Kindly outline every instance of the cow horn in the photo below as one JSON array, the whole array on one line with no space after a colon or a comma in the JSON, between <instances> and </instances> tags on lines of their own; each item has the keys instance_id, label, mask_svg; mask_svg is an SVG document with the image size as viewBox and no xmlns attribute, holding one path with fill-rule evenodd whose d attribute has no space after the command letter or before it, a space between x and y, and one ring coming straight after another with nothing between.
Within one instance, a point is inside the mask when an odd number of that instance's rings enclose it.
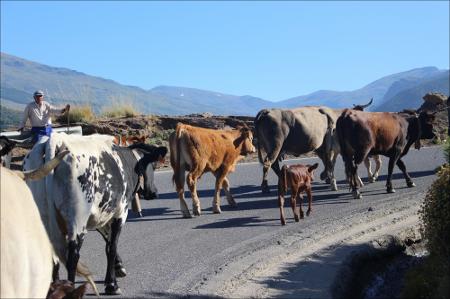
<instances>
[{"instance_id":1,"label":"cow horn","mask_svg":"<svg viewBox=\"0 0 450 299\"><path fill-rule=\"evenodd\" d=\"M370 102L365 105L361 105L363 109L364 109L371 105L373 101L373 96L370 101L368 101Z\"/></svg>"},{"instance_id":2,"label":"cow horn","mask_svg":"<svg viewBox=\"0 0 450 299\"><path fill-rule=\"evenodd\" d=\"M61 161L64 157L66 155L69 153L69 150L64 150L57 154L53 159L46 163L41 167L35 170L30 171L26 172L17 172L18 176L25 180L38 180L43 178L47 175L55 168L56 168Z\"/></svg>"}]
</instances>

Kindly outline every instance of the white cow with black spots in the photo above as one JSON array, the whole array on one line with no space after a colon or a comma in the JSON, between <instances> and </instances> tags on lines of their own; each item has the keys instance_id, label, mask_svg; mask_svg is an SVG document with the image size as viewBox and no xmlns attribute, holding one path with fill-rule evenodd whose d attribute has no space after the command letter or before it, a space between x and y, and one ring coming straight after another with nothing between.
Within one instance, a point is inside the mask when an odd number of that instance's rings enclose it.
<instances>
[{"instance_id":1,"label":"white cow with black spots","mask_svg":"<svg viewBox=\"0 0 450 299\"><path fill-rule=\"evenodd\" d=\"M156 147L144 144L136 144L127 148L116 146L113 142L114 137L105 135L78 136L61 133L52 135L49 141L41 146L35 146L28 156L24 159L24 169L33 168L43 163L42 158L45 152L45 160L51 159L59 148L65 148L70 151L57 168L43 181L30 183L30 187L41 211L41 215L44 219L51 240L59 257L66 265L69 280L74 282L76 269L79 258L79 252L88 229L97 229L106 240L107 268L105 279L105 293L111 295L121 293L120 289L117 284L116 275L121 276L127 275L117 251L117 244L121 229L126 220L128 211L128 204L140 187L144 188L144 196L148 198L154 198L158 195L153 179L154 162L164 159L168 149L164 147Z\"/></svg>"}]
</instances>

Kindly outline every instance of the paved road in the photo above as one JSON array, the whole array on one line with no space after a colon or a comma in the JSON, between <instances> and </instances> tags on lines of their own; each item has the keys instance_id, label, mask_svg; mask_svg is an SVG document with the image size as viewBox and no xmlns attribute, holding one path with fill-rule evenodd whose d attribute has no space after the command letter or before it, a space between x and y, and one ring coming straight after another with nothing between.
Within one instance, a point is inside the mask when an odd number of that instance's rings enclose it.
<instances>
[{"instance_id":1,"label":"paved road","mask_svg":"<svg viewBox=\"0 0 450 299\"><path fill-rule=\"evenodd\" d=\"M295 223L290 209L286 206L287 225L281 228L276 197L276 176L270 171L269 182L272 191L269 196L262 194L259 188L262 168L258 163L240 164L229 178L238 207L234 209L229 207L223 195L222 215L213 214L211 208L213 189L213 177L207 173L200 181L198 190L202 207L202 216L191 219L183 219L179 210L179 202L171 182L172 171L162 171L157 173L155 178L160 194L160 198L152 201L142 201L144 218L135 218L131 210L119 241L119 251L124 261L129 276L118 280L124 297L169 297L196 293L197 288L233 263L239 265L240 257L256 255L263 249L288 237L305 238L317 227L326 223L333 226L335 221L343 221L355 213L366 211L370 207L376 208L388 205L398 198L412 195L417 192L424 192L435 178L434 169L444 162L442 151L437 147L411 151L404 160L417 188L407 188L404 179L396 167L393 184L397 191L395 195L386 194L384 185L386 176L387 161L384 157L380 180L363 188L363 200L353 200L344 181L343 161L339 158L335 168L340 190L336 192L328 191L329 187L321 182L314 182L313 199L313 211L310 217ZM103 241L97 232L89 232L81 252L81 258L90 268L93 273L100 292L104 291L103 282L106 264ZM287 161L290 163L312 163L319 160L314 158ZM360 173L364 181L367 172L360 166ZM315 177L323 170L320 165ZM186 197L191 207L190 194Z\"/></svg>"}]
</instances>

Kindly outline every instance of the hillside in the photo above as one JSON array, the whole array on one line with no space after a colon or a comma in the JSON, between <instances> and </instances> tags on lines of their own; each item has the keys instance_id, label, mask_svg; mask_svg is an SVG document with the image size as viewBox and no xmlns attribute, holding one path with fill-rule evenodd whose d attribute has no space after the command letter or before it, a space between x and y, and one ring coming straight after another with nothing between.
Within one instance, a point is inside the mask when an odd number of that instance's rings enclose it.
<instances>
[{"instance_id":1,"label":"hillside","mask_svg":"<svg viewBox=\"0 0 450 299\"><path fill-rule=\"evenodd\" d=\"M96 114L100 114L106 108L123 104L131 104L140 114L173 115L182 115L207 112L217 115L239 115L254 116L261 108L288 108L309 105L324 105L337 108L350 107L354 104L367 102L370 98L374 97L374 105L369 110L378 110L377 105L381 109L393 111L400 110L411 106L409 102L412 98L416 103L412 106L417 106L417 102L425 93L432 91L448 93L448 70L444 71L433 67L425 67L385 76L359 89L351 91L340 91L324 90L278 102L273 102L248 95L239 96L192 88L171 86L158 86L148 90L133 86L127 86L111 80L85 74L81 72L64 68L48 66L10 55L5 53L1 53L1 84L0 88L1 102L5 114L11 114L11 120L17 117L19 111L23 110L25 104L32 100L32 93L38 89L42 89L46 92L48 100L55 105L62 105L66 103L77 105L90 105ZM7 125L2 122L2 128Z\"/></svg>"},{"instance_id":2,"label":"hillside","mask_svg":"<svg viewBox=\"0 0 450 299\"><path fill-rule=\"evenodd\" d=\"M101 112L103 108L116 104L130 104L144 114L162 114L179 115L197 112L209 112L220 115L231 114L240 114L253 115L262 107L268 107L271 102L249 96L234 96L211 91L206 91L189 88L162 86L147 90L137 87L123 85L115 81L89 75L70 69L48 66L3 53L1 53L1 101L6 105L15 104L14 109L23 109L23 105L32 100L32 93L38 89L42 89L49 95L50 101L56 105L61 105L65 103L70 103L80 105L91 105L96 113Z\"/></svg>"},{"instance_id":3,"label":"hillside","mask_svg":"<svg viewBox=\"0 0 450 299\"><path fill-rule=\"evenodd\" d=\"M351 107L355 104L367 101L373 97L375 105L379 105L386 101L385 96L393 85L395 85L401 82L408 81L413 86L425 80L430 80L437 75L441 75L443 71L433 67L423 67L383 77L359 89L351 91L341 91L322 90L306 95L293 98L277 103L281 107L293 107L307 105L323 105L335 108L340 108ZM368 109L375 111L374 106ZM421 94L423 96L428 90Z\"/></svg>"},{"instance_id":4,"label":"hillside","mask_svg":"<svg viewBox=\"0 0 450 299\"><path fill-rule=\"evenodd\" d=\"M429 79L419 83L412 81L403 81L398 83L397 85L393 85L387 94L384 103L374 108L378 111L400 111L406 108L412 108L420 106L423 101L422 97L429 92L438 92L449 95L449 71L436 75Z\"/></svg>"}]
</instances>

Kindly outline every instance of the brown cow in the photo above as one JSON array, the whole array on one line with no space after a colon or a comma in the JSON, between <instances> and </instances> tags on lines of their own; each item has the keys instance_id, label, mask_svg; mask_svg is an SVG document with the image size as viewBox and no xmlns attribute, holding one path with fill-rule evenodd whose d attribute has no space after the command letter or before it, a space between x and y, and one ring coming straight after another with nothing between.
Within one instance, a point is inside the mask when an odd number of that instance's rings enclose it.
<instances>
[{"instance_id":1,"label":"brown cow","mask_svg":"<svg viewBox=\"0 0 450 299\"><path fill-rule=\"evenodd\" d=\"M176 190L180 199L180 207L184 218L190 218L191 216L184 197L184 185L185 179L184 174L187 169L188 173L186 178L193 202L193 213L198 217L201 213L200 202L198 198L196 185L198 179L206 172L212 172L216 178L215 191L213 203L213 213L221 213L220 204L220 191L223 185L226 194L228 203L232 206L237 206L230 192L229 182L226 176L230 172L234 171L236 163L247 154L256 152L255 148L252 143L253 135L250 129L244 126L234 130L215 130L196 127L178 123L175 132L171 134L169 140L171 165L174 171L173 180L176 185Z\"/></svg>"},{"instance_id":2,"label":"brown cow","mask_svg":"<svg viewBox=\"0 0 450 299\"><path fill-rule=\"evenodd\" d=\"M291 207L293 211L295 220L297 222L305 217L302 210L302 198L303 200L302 192L306 191L308 198L308 205L307 216L309 216L312 208L312 196L311 183L313 180L313 172L318 166L318 162L313 165L304 165L300 164L288 166L284 165L282 168L278 183L278 200L280 211L280 218L282 226L286 224L284 213L284 196L287 192L289 187L291 190ZM296 209L296 203L297 197L299 200L299 207L300 215Z\"/></svg>"},{"instance_id":3,"label":"brown cow","mask_svg":"<svg viewBox=\"0 0 450 299\"><path fill-rule=\"evenodd\" d=\"M114 138L113 143L117 145L124 146L128 146L137 143L145 143L146 138L145 136L137 137L139 136L134 136L116 135L118 136L114 136Z\"/></svg>"},{"instance_id":4,"label":"brown cow","mask_svg":"<svg viewBox=\"0 0 450 299\"><path fill-rule=\"evenodd\" d=\"M388 174L386 186L388 194L395 192L392 186L392 175L394 164L398 166L403 173L408 187L413 187L415 186L406 170L405 164L400 158L407 154L411 145L415 144L418 150L420 147L420 139L429 139L434 138L433 127L434 114L422 112L419 115L412 113L365 112L345 109L337 121L336 128L339 139L341 150L341 154L344 160L347 177L349 178L354 198L361 198L357 181L357 166L369 155L381 154L389 157Z\"/></svg>"}]
</instances>

